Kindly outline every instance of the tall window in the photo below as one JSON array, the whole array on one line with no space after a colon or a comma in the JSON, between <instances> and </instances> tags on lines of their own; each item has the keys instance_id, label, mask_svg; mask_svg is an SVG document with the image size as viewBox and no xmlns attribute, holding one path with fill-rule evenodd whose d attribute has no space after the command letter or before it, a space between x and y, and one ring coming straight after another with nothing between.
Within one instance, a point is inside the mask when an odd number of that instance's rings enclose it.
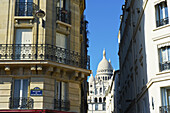
<instances>
[{"instance_id":1,"label":"tall window","mask_svg":"<svg viewBox=\"0 0 170 113\"><path fill-rule=\"evenodd\" d=\"M65 110L68 110L69 108L68 92L68 83L59 81L56 81L55 86L55 109L63 110L61 109Z\"/></svg>"},{"instance_id":2,"label":"tall window","mask_svg":"<svg viewBox=\"0 0 170 113\"><path fill-rule=\"evenodd\" d=\"M97 98L95 98L95 103L97 103Z\"/></svg>"},{"instance_id":3,"label":"tall window","mask_svg":"<svg viewBox=\"0 0 170 113\"><path fill-rule=\"evenodd\" d=\"M161 88L162 104L161 108L160 106L161 111L164 111L164 113L169 113L170 111L169 112L170 100L170 87L166 88Z\"/></svg>"},{"instance_id":4,"label":"tall window","mask_svg":"<svg viewBox=\"0 0 170 113\"><path fill-rule=\"evenodd\" d=\"M15 16L33 16L33 0L16 0L15 12Z\"/></svg>"},{"instance_id":5,"label":"tall window","mask_svg":"<svg viewBox=\"0 0 170 113\"><path fill-rule=\"evenodd\" d=\"M102 93L102 88L100 88L100 93Z\"/></svg>"},{"instance_id":6,"label":"tall window","mask_svg":"<svg viewBox=\"0 0 170 113\"><path fill-rule=\"evenodd\" d=\"M167 1L164 1L160 3L155 6L156 14L156 26L158 27L164 25L169 24L168 12Z\"/></svg>"},{"instance_id":7,"label":"tall window","mask_svg":"<svg viewBox=\"0 0 170 113\"><path fill-rule=\"evenodd\" d=\"M106 106L107 105L103 104L103 110L106 110Z\"/></svg>"},{"instance_id":8,"label":"tall window","mask_svg":"<svg viewBox=\"0 0 170 113\"><path fill-rule=\"evenodd\" d=\"M70 24L70 0L57 0L57 7L56 5L57 9L56 7L57 13L57 20L59 20L63 22L67 22L66 23Z\"/></svg>"},{"instance_id":9,"label":"tall window","mask_svg":"<svg viewBox=\"0 0 170 113\"><path fill-rule=\"evenodd\" d=\"M16 46L15 44L15 57L16 59L20 59L22 58L24 59L29 58L27 59L31 58L32 50L33 49L29 46L32 44L33 36L32 29L16 29L15 42Z\"/></svg>"},{"instance_id":10,"label":"tall window","mask_svg":"<svg viewBox=\"0 0 170 113\"><path fill-rule=\"evenodd\" d=\"M170 46L165 46L167 47L163 47L159 49L159 55L160 67L160 71L167 70L169 70L170 68Z\"/></svg>"},{"instance_id":11,"label":"tall window","mask_svg":"<svg viewBox=\"0 0 170 113\"><path fill-rule=\"evenodd\" d=\"M100 104L102 102L102 98L100 96L99 101Z\"/></svg>"},{"instance_id":12,"label":"tall window","mask_svg":"<svg viewBox=\"0 0 170 113\"><path fill-rule=\"evenodd\" d=\"M95 104L95 110L98 110L98 104Z\"/></svg>"},{"instance_id":13,"label":"tall window","mask_svg":"<svg viewBox=\"0 0 170 113\"><path fill-rule=\"evenodd\" d=\"M65 48L66 50L67 46L67 36L65 35L60 33L56 33L56 46L63 48Z\"/></svg>"},{"instance_id":14,"label":"tall window","mask_svg":"<svg viewBox=\"0 0 170 113\"><path fill-rule=\"evenodd\" d=\"M14 81L14 89L13 98L11 100L11 106L12 104L11 108L18 109L26 108L28 107L27 104L28 99L27 101L28 97L27 99L28 95L28 86L29 84L28 79L17 79L15 80Z\"/></svg>"}]
</instances>

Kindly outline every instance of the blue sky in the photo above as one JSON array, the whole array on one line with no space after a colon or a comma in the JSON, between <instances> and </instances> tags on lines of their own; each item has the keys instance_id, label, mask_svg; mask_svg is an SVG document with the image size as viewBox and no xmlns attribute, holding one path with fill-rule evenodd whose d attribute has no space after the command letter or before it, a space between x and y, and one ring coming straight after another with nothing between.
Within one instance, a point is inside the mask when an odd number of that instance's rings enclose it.
<instances>
[{"instance_id":1,"label":"blue sky","mask_svg":"<svg viewBox=\"0 0 170 113\"><path fill-rule=\"evenodd\" d=\"M106 57L108 60L111 59L112 65L115 70L119 69L118 47L118 39L117 39L120 23L120 16L122 13L121 9L122 5L124 2L124 0L86 0L86 11L85 9L86 20L89 21L88 28L89 33L88 35L90 48L89 46L88 51L89 49L88 54L89 54L91 58L90 59L91 69L93 72L93 74L95 77L98 64L101 60L103 55L102 56L104 47L106 51Z\"/></svg>"}]
</instances>

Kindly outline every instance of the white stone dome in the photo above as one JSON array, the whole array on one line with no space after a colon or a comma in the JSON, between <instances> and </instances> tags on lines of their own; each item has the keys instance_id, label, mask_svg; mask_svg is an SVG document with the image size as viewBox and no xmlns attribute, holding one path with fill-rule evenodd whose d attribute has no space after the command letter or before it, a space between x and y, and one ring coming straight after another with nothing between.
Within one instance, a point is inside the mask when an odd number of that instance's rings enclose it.
<instances>
[{"instance_id":1,"label":"white stone dome","mask_svg":"<svg viewBox=\"0 0 170 113\"><path fill-rule=\"evenodd\" d=\"M113 74L113 68L109 59L109 62L106 58L106 53L104 49L103 54L103 58L98 65L97 71L97 75L104 74Z\"/></svg>"},{"instance_id":2,"label":"white stone dome","mask_svg":"<svg viewBox=\"0 0 170 113\"><path fill-rule=\"evenodd\" d=\"M91 82L95 81L95 79L93 75L91 73L90 79L89 77L89 82Z\"/></svg>"}]
</instances>

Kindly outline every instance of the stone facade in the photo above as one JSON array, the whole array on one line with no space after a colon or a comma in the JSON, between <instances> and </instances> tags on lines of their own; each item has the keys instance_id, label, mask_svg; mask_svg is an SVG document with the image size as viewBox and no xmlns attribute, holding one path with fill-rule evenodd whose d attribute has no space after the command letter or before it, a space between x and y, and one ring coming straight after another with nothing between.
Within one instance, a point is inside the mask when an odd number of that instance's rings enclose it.
<instances>
[{"instance_id":1,"label":"stone facade","mask_svg":"<svg viewBox=\"0 0 170 113\"><path fill-rule=\"evenodd\" d=\"M2 110L21 109L47 109L59 111L64 111L80 113L86 112L86 107L81 107L82 105L86 105L86 96L81 96L86 94L86 92L81 90L82 88L86 89L87 79L91 72L90 70L89 57L87 54L87 46L88 42L86 31L86 26L87 22L84 17L85 4L85 0L21 0L0 0L0 7L1 9L0 14L0 70L0 113ZM37 18L36 14L39 9L43 10L46 15L42 18ZM33 96L32 91L38 91L42 93L38 96Z\"/></svg>"}]
</instances>

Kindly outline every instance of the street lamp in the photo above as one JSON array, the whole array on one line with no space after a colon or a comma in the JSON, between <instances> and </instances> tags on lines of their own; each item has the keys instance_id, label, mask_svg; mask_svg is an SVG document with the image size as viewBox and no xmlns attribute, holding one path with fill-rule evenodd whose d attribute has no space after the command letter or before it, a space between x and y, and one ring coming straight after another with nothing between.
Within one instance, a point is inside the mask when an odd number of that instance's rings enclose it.
<instances>
[{"instance_id":1,"label":"street lamp","mask_svg":"<svg viewBox=\"0 0 170 113\"><path fill-rule=\"evenodd\" d=\"M38 38L39 24L39 18L43 19L44 15L45 17L45 12L42 10L40 9L36 11L35 15L37 18L37 33L36 46L36 55L35 56L37 60L38 57Z\"/></svg>"},{"instance_id":2,"label":"street lamp","mask_svg":"<svg viewBox=\"0 0 170 113\"><path fill-rule=\"evenodd\" d=\"M44 11L40 9L41 10L36 11L35 16L39 18L43 18L45 16L45 12Z\"/></svg>"}]
</instances>

